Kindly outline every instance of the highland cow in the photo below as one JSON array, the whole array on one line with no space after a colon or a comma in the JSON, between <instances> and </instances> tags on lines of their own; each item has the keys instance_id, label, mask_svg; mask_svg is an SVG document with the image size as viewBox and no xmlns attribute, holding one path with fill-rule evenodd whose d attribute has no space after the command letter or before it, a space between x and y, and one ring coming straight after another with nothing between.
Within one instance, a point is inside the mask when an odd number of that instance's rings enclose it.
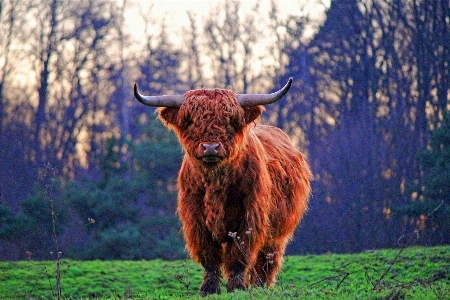
<instances>
[{"instance_id":1,"label":"highland cow","mask_svg":"<svg viewBox=\"0 0 450 300\"><path fill-rule=\"evenodd\" d=\"M292 77L280 91L270 94L239 94L223 89L202 89L189 91L183 95L142 96L134 86L135 97L143 104L158 107L159 117L167 126L175 131L185 153L178 179L178 211L188 250L192 258L204 267L204 278L200 290L202 295L219 293L223 269L227 282L227 291L246 288L248 284L271 287L281 267L285 248L307 207L310 190L310 169L303 155L295 149L287 135L275 127L255 124L264 109L261 105L273 103L286 94L292 82Z\"/></svg>"}]
</instances>

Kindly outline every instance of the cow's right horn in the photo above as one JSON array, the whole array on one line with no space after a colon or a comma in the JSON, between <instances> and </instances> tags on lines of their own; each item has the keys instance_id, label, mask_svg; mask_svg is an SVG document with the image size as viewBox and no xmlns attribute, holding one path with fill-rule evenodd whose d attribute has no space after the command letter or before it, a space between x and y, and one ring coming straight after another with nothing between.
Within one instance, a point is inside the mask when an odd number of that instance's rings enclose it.
<instances>
[{"instance_id":1,"label":"cow's right horn","mask_svg":"<svg viewBox=\"0 0 450 300\"><path fill-rule=\"evenodd\" d=\"M280 90L270 94L239 94L238 93L237 98L241 106L252 106L269 104L274 102L282 98L288 91L289 90L293 80L292 76L288 81L286 85L281 89Z\"/></svg>"},{"instance_id":2,"label":"cow's right horn","mask_svg":"<svg viewBox=\"0 0 450 300\"><path fill-rule=\"evenodd\" d=\"M134 87L134 94L137 100L143 104L148 106L163 107L180 107L184 100L184 96L182 95L171 95L149 96L145 96L140 94L138 90L137 84L135 82Z\"/></svg>"}]
</instances>

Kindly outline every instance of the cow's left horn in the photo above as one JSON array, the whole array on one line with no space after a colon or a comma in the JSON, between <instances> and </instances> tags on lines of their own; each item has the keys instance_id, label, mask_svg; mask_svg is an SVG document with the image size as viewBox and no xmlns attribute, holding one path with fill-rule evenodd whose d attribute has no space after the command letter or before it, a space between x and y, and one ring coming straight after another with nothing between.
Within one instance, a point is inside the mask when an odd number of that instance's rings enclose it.
<instances>
[{"instance_id":1,"label":"cow's left horn","mask_svg":"<svg viewBox=\"0 0 450 300\"><path fill-rule=\"evenodd\" d=\"M143 104L148 106L165 107L180 107L184 100L184 96L182 95L171 95L149 96L144 96L139 93L137 86L135 82L134 89L134 94L137 100Z\"/></svg>"},{"instance_id":2,"label":"cow's left horn","mask_svg":"<svg viewBox=\"0 0 450 300\"><path fill-rule=\"evenodd\" d=\"M237 98L241 106L252 106L269 104L275 102L283 97L288 91L292 83L293 79L292 77L291 77L283 88L276 92L269 94L239 94L238 93Z\"/></svg>"}]
</instances>

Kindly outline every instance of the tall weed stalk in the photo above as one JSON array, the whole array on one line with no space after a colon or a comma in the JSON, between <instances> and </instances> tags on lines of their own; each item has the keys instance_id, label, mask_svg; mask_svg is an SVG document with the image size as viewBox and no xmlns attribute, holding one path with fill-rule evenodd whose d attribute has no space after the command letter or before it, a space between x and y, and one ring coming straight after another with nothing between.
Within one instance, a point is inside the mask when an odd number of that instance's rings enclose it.
<instances>
[{"instance_id":1,"label":"tall weed stalk","mask_svg":"<svg viewBox=\"0 0 450 300\"><path fill-rule=\"evenodd\" d=\"M56 227L57 221L57 216L55 212L54 205L53 195L55 190L55 184L56 176L58 173L56 169L48 162L44 167L39 169L38 179L44 189L44 194L49 204L52 222L52 237L53 237L55 253L52 252L56 258L56 273L55 280L56 278L55 288L57 299L60 300L62 299L61 274L61 261L62 253L59 248L57 231Z\"/></svg>"}]
</instances>

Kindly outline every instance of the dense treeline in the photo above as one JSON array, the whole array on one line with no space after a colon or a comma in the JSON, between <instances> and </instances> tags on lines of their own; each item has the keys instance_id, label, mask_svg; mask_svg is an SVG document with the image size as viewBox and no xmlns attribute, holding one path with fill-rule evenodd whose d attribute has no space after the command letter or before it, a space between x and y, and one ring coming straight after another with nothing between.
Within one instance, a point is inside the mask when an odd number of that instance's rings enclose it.
<instances>
[{"instance_id":1,"label":"dense treeline","mask_svg":"<svg viewBox=\"0 0 450 300\"><path fill-rule=\"evenodd\" d=\"M175 137L156 120L152 109L138 105L132 95L132 84L136 81L145 94L179 93L201 87L226 87L240 93L269 91L277 88L292 76L295 83L287 96L276 104L267 107L262 122L282 127L307 155L315 176L310 209L288 251L294 253L350 252L383 247L396 247L403 234L419 230L419 243L425 245L449 243L450 239L450 106L450 48L450 1L398 0L331 0L322 21L306 3L299 14L281 18L276 1L272 1L269 13L262 11L257 0L251 12L244 12L239 1L223 1L209 16L201 18L193 12L187 12L190 22L182 31L179 42L174 42L170 24L155 14L153 7L139 9L145 34L137 39L127 31L125 17L128 10L140 6L128 1L0 0L0 259L49 258L54 245L51 206L55 212L58 241L65 257L88 259L180 258L185 256L176 213L176 175L183 154Z\"/></svg>"},{"instance_id":2,"label":"dense treeline","mask_svg":"<svg viewBox=\"0 0 450 300\"><path fill-rule=\"evenodd\" d=\"M314 225L300 232L299 249L310 251L357 251L370 248L395 246L402 235L417 228L417 222L425 222L429 232L420 240L423 244L446 243L450 241L449 228L441 222L449 217L448 205L450 196L442 194L438 201L433 202L436 209L442 200L445 204L434 216L424 219L430 211L407 212L410 205L424 201L427 184L424 180L431 170L417 159L430 142L430 130L445 125L441 123L449 108L449 41L449 1L332 1L325 23L311 41L292 52L286 75L298 78L296 88L289 96L292 103L278 125L295 132L298 122L305 133L310 160L317 179L309 219ZM449 150L449 140L440 139L441 146ZM302 244L303 239L316 242L310 245ZM449 184L444 180L438 190ZM448 158L442 166L448 170ZM318 223L311 220L323 220Z\"/></svg>"}]
</instances>

